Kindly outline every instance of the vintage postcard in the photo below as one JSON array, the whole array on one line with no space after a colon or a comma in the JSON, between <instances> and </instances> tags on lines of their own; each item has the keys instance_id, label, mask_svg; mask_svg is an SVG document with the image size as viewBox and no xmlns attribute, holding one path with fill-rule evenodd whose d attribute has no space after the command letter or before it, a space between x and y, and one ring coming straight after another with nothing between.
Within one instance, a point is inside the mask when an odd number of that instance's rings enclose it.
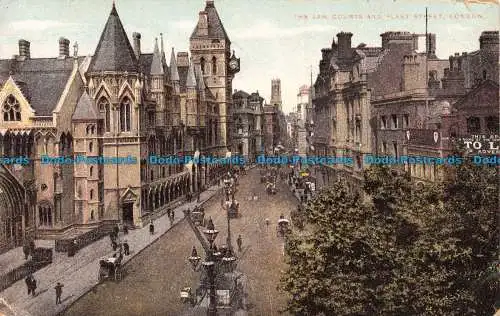
<instances>
[{"instance_id":1,"label":"vintage postcard","mask_svg":"<svg viewBox=\"0 0 500 316\"><path fill-rule=\"evenodd\" d=\"M22 0L0 0L0 316L153 316L250 315L254 316L429 315L500 315L499 206L500 127L499 116L499 0L140 0Z\"/></svg>"}]
</instances>

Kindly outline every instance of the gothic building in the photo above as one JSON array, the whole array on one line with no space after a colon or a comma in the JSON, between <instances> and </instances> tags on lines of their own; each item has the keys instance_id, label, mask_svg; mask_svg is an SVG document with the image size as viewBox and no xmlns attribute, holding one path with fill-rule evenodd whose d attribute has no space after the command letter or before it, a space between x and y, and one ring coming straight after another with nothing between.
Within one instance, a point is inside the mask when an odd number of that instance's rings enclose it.
<instances>
[{"instance_id":1,"label":"gothic building","mask_svg":"<svg viewBox=\"0 0 500 316\"><path fill-rule=\"evenodd\" d=\"M157 38L152 53L141 52L141 35L133 32L131 45L114 4L92 56L78 56L78 45L74 43L74 53L70 57L69 40L62 37L59 41L59 56L54 58L32 58L29 41L19 40L19 54L10 59L0 60L0 102L2 109L0 120L0 204L0 252L20 244L27 238L59 238L69 234L73 236L119 222L138 227L159 215L171 204L183 199L186 193L198 191L215 181L224 171L223 165L175 164L159 164L152 161L151 156L194 156L226 153L228 120L226 116L231 104L231 80L239 69L239 59L230 54L230 42L212 1L208 1L190 40L191 56L186 52L171 52L168 65L161 33L159 43ZM66 163L56 162L55 157L64 157Z\"/></svg>"}]
</instances>

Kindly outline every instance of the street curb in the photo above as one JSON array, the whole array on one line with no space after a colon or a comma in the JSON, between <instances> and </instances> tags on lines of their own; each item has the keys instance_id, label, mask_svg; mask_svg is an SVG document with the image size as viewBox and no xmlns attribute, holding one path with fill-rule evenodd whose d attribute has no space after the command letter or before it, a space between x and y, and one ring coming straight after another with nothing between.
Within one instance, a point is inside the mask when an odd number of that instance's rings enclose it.
<instances>
[{"instance_id":1,"label":"street curb","mask_svg":"<svg viewBox=\"0 0 500 316\"><path fill-rule=\"evenodd\" d=\"M161 234L140 250L131 255L127 261L121 266L125 267L133 258L141 253L159 240L163 236L175 226L185 220L185 217L183 217L168 228L165 232ZM63 307L63 309L55 314L56 316L60 316L68 309L91 291L101 283L97 283L86 290L76 299L68 305ZM211 200L214 196L218 195L218 194L222 187L218 187L215 191L215 193L205 200L202 201L198 204L202 205ZM180 205L179 208L183 206L184 205ZM187 202L190 203L192 202Z\"/></svg>"}]
</instances>

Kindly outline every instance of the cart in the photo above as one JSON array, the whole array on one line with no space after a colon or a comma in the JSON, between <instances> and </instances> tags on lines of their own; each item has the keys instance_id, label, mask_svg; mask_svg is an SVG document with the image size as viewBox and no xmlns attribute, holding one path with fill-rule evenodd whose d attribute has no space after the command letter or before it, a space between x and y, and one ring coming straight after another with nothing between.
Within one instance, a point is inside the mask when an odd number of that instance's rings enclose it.
<instances>
[{"instance_id":1,"label":"cart","mask_svg":"<svg viewBox=\"0 0 500 316\"><path fill-rule=\"evenodd\" d=\"M115 281L120 281L122 278L122 269L121 262L123 257L121 253L118 257L113 257L105 259L101 259L99 262L100 267L99 268L98 278L99 282L108 279L112 279Z\"/></svg>"},{"instance_id":2,"label":"cart","mask_svg":"<svg viewBox=\"0 0 500 316\"><path fill-rule=\"evenodd\" d=\"M204 211L202 208L196 208L190 213L191 219L195 225L204 227L206 224L205 216Z\"/></svg>"},{"instance_id":3,"label":"cart","mask_svg":"<svg viewBox=\"0 0 500 316\"><path fill-rule=\"evenodd\" d=\"M277 236L280 237L286 237L291 231L290 227L289 226L289 220L287 219L281 218L278 220L277 231Z\"/></svg>"}]
</instances>

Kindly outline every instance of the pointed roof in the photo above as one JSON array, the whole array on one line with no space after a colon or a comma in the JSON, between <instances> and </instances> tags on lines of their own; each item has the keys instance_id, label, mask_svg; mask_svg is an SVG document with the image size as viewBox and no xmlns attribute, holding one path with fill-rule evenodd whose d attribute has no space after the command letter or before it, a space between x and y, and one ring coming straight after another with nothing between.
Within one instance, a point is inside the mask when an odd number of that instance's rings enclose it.
<instances>
[{"instance_id":1,"label":"pointed roof","mask_svg":"<svg viewBox=\"0 0 500 316\"><path fill-rule=\"evenodd\" d=\"M190 62L188 71L187 76L186 83L186 87L190 87L189 88L193 87L197 87L196 77L195 76L193 64L194 63Z\"/></svg>"},{"instance_id":2,"label":"pointed roof","mask_svg":"<svg viewBox=\"0 0 500 316\"><path fill-rule=\"evenodd\" d=\"M164 74L162 60L160 52L158 46L158 40L159 39L155 38L155 45L153 53L153 58L151 63L151 67L150 74L153 75L162 75Z\"/></svg>"},{"instance_id":3,"label":"pointed roof","mask_svg":"<svg viewBox=\"0 0 500 316\"><path fill-rule=\"evenodd\" d=\"M135 72L138 70L137 65L137 60L135 54L119 17L114 3L106 24L102 33L89 69L90 72L107 71L122 71Z\"/></svg>"},{"instance_id":4,"label":"pointed roof","mask_svg":"<svg viewBox=\"0 0 500 316\"><path fill-rule=\"evenodd\" d=\"M180 80L179 77L178 69L175 55L174 48L172 48L170 63L170 79L173 81L178 81Z\"/></svg>"},{"instance_id":5,"label":"pointed roof","mask_svg":"<svg viewBox=\"0 0 500 316\"><path fill-rule=\"evenodd\" d=\"M161 51L160 49L162 64L165 65L166 65L166 56L164 50L163 33L160 33L161 44L160 47Z\"/></svg>"},{"instance_id":6,"label":"pointed roof","mask_svg":"<svg viewBox=\"0 0 500 316\"><path fill-rule=\"evenodd\" d=\"M206 86L204 80L202 69L200 64L196 64L195 67L195 73L197 81L197 85L200 90L203 91L205 90Z\"/></svg>"},{"instance_id":7,"label":"pointed roof","mask_svg":"<svg viewBox=\"0 0 500 316\"><path fill-rule=\"evenodd\" d=\"M79 100L74 111L72 119L75 120L96 120L100 118L99 113L94 103L86 91L84 91Z\"/></svg>"},{"instance_id":8,"label":"pointed roof","mask_svg":"<svg viewBox=\"0 0 500 316\"><path fill-rule=\"evenodd\" d=\"M208 36L199 35L199 25L197 24L190 38L190 39L201 38L209 38L226 40L230 43L229 38L225 30L214 4L214 1L208 0L205 7L204 12L206 12L208 21Z\"/></svg>"}]
</instances>

